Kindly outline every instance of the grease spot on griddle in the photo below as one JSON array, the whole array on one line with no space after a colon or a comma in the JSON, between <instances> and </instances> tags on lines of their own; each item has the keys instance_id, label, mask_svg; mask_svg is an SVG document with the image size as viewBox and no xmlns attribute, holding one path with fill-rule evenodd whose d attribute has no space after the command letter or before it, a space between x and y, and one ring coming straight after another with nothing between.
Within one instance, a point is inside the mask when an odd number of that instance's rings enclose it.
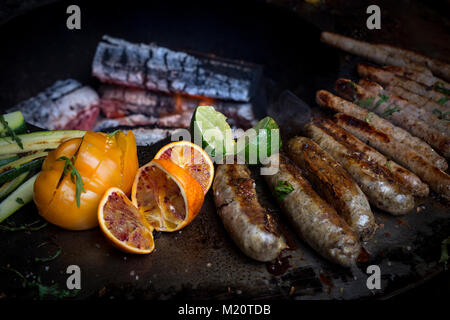
<instances>
[{"instance_id":1,"label":"grease spot on griddle","mask_svg":"<svg viewBox=\"0 0 450 320\"><path fill-rule=\"evenodd\" d=\"M290 255L283 257L280 255L275 261L266 263L266 267L268 272L276 276L282 275L283 274L291 267L292 267L289 262L289 258L293 257Z\"/></svg>"},{"instance_id":2,"label":"grease spot on griddle","mask_svg":"<svg viewBox=\"0 0 450 320\"><path fill-rule=\"evenodd\" d=\"M368 262L370 258L370 254L369 253L364 247L361 247L357 260L357 262L362 263Z\"/></svg>"},{"instance_id":3,"label":"grease spot on griddle","mask_svg":"<svg viewBox=\"0 0 450 320\"><path fill-rule=\"evenodd\" d=\"M334 288L334 285L330 278L331 277L329 277L321 272L319 274L319 278L322 283L323 284L330 288L330 289Z\"/></svg>"}]
</instances>

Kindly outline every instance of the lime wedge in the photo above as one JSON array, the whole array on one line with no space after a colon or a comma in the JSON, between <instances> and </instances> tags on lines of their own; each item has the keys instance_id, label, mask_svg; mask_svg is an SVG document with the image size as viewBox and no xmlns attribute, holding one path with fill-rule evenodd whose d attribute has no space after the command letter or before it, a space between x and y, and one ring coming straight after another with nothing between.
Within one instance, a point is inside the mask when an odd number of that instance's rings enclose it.
<instances>
[{"instance_id":1,"label":"lime wedge","mask_svg":"<svg viewBox=\"0 0 450 320\"><path fill-rule=\"evenodd\" d=\"M246 131L237 141L236 152L238 156L245 157L246 164L261 164L261 160L266 158L275 153L278 153L281 148L281 140L279 132L279 126L272 117L266 117L260 121L252 128Z\"/></svg>"},{"instance_id":2,"label":"lime wedge","mask_svg":"<svg viewBox=\"0 0 450 320\"><path fill-rule=\"evenodd\" d=\"M211 106L198 106L194 112L191 122L191 131L194 137L194 143L200 146L212 157L219 156L219 155L224 156L234 154L235 144L230 126L226 121L226 117L221 113L217 111Z\"/></svg>"}]
</instances>

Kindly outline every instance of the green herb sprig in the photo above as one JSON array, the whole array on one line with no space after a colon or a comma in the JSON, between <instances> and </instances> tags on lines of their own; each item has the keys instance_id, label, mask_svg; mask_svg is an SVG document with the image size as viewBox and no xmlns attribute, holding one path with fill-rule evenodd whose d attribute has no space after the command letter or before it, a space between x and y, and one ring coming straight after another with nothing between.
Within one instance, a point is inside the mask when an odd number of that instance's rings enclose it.
<instances>
[{"instance_id":1,"label":"green herb sprig","mask_svg":"<svg viewBox=\"0 0 450 320\"><path fill-rule=\"evenodd\" d=\"M275 195L278 199L280 201L284 200L284 198L294 190L294 189L290 183L286 181L278 181L278 183L276 187L275 185L274 192L275 190Z\"/></svg>"},{"instance_id":2,"label":"green herb sprig","mask_svg":"<svg viewBox=\"0 0 450 320\"><path fill-rule=\"evenodd\" d=\"M49 286L42 284L40 277L38 276L36 280L30 281L21 273L17 270L10 267L0 267L0 269L14 273L21 278L22 282L22 288L37 288L38 290L39 299L42 299L48 296L51 296L58 299L74 297L79 294L80 290L76 289L72 290L63 289L59 288L58 283L53 283L55 284Z\"/></svg>"},{"instance_id":3,"label":"green herb sprig","mask_svg":"<svg viewBox=\"0 0 450 320\"><path fill-rule=\"evenodd\" d=\"M440 263L444 263L444 269L447 270L447 266L449 258L448 247L446 246L450 245L450 237L449 237L445 239L444 239L441 244L441 256L439 261Z\"/></svg>"},{"instance_id":4,"label":"green herb sprig","mask_svg":"<svg viewBox=\"0 0 450 320\"><path fill-rule=\"evenodd\" d=\"M450 112L443 112L440 110L436 108L433 110L433 114L437 115L440 120L449 121L450 121Z\"/></svg>"},{"instance_id":5,"label":"green herb sprig","mask_svg":"<svg viewBox=\"0 0 450 320\"><path fill-rule=\"evenodd\" d=\"M380 98L376 103L373 109L371 110L373 111L378 108L381 104L388 101L389 99L389 97L385 95L381 94L380 93L379 98Z\"/></svg>"},{"instance_id":6,"label":"green herb sprig","mask_svg":"<svg viewBox=\"0 0 450 320\"><path fill-rule=\"evenodd\" d=\"M57 161L65 161L63 173L63 177L70 172L71 179L74 184L75 182L76 188L76 195L77 207L80 208L80 204L81 192L86 192L81 176L77 169L75 168L74 163L76 161L76 157L74 155L71 160L65 156L63 156L59 158L58 157Z\"/></svg>"},{"instance_id":7,"label":"green herb sprig","mask_svg":"<svg viewBox=\"0 0 450 320\"><path fill-rule=\"evenodd\" d=\"M108 134L108 138L111 138L121 131L122 130L116 130Z\"/></svg>"},{"instance_id":8,"label":"green herb sprig","mask_svg":"<svg viewBox=\"0 0 450 320\"><path fill-rule=\"evenodd\" d=\"M0 115L0 122L6 129L8 133L8 136L10 136L12 140L13 140L18 144L21 149L23 149L23 145L22 141L10 127L3 115Z\"/></svg>"},{"instance_id":9,"label":"green herb sprig","mask_svg":"<svg viewBox=\"0 0 450 320\"><path fill-rule=\"evenodd\" d=\"M449 102L450 98L446 97L443 97L441 98L436 102L442 105L444 105L448 100Z\"/></svg>"},{"instance_id":10,"label":"green herb sprig","mask_svg":"<svg viewBox=\"0 0 450 320\"><path fill-rule=\"evenodd\" d=\"M369 109L372 105L375 99L375 97L368 97L368 98L357 101L357 103L356 104L366 109Z\"/></svg>"},{"instance_id":11,"label":"green herb sprig","mask_svg":"<svg viewBox=\"0 0 450 320\"><path fill-rule=\"evenodd\" d=\"M450 95L450 90L446 88L445 87L443 83L439 81L437 82L433 85L433 88L437 91L442 93L446 95Z\"/></svg>"},{"instance_id":12,"label":"green herb sprig","mask_svg":"<svg viewBox=\"0 0 450 320\"><path fill-rule=\"evenodd\" d=\"M394 107L387 109L381 114L382 117L386 117L390 116L396 112L399 112L401 110L398 106L394 106Z\"/></svg>"},{"instance_id":13,"label":"green herb sprig","mask_svg":"<svg viewBox=\"0 0 450 320\"><path fill-rule=\"evenodd\" d=\"M35 225L41 221L38 220L31 223L22 225L20 226L15 226L15 224L11 223L8 221L5 222L9 225L0 225L0 230L5 231L36 231L41 229L48 225L47 221L40 225L36 226Z\"/></svg>"},{"instance_id":14,"label":"green herb sprig","mask_svg":"<svg viewBox=\"0 0 450 320\"><path fill-rule=\"evenodd\" d=\"M365 120L366 122L370 124L370 121L371 117L375 114L372 112L370 112L366 115Z\"/></svg>"}]
</instances>

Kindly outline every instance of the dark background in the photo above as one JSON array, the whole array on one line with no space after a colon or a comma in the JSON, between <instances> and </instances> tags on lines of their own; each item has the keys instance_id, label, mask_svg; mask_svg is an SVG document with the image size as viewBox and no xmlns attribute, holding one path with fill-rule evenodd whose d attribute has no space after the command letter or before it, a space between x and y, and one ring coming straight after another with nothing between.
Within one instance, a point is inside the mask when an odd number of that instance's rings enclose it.
<instances>
[{"instance_id":1,"label":"dark background","mask_svg":"<svg viewBox=\"0 0 450 320\"><path fill-rule=\"evenodd\" d=\"M333 31L369 41L385 42L408 48L412 48L429 56L449 62L450 44L449 20L446 16L450 8L450 1L409 1L405 0L395 1L321 1L317 4L311 4L301 0L270 0L257 2L267 2L290 11L301 19L323 30ZM57 52L59 46L70 45L49 38L47 43L33 42L26 45L29 51L18 52L8 51L9 46L15 47L24 39L16 38L10 32L15 29L22 32L20 20L22 15L46 4L57 2L56 0L8 0L0 2L0 25L9 22L14 28L0 29L0 39L2 39L2 50L0 66L8 64L8 58L22 59L30 72L17 74L1 66L0 89L0 108L5 108L34 95L58 79L76 77L84 71L73 69L68 65L63 70L62 65L75 58L77 53L67 57L67 61L55 62L55 70L47 70L40 72L38 80L33 72L35 66L27 64L27 57L30 53L38 55L43 54L40 46L54 47ZM450 277L448 271L412 288L405 288L405 292L396 295L393 299L426 298L441 298L450 296ZM370 4L379 4L382 10L382 29L370 31L365 28L365 9ZM276 21L267 20L267 26L280 34L280 44L288 43L290 38L294 47L300 48L303 40L307 44L309 40L296 37L296 30L277 30ZM295 76L295 70L290 70L283 79L290 84ZM277 61L271 61L272 69L281 74L285 71L277 68ZM335 61L323 61L323 69L334 65ZM195 43L184 43L183 48L196 49ZM82 32L96 32L85 27L82 16ZM260 60L270 60L270 54L261 54ZM89 54L84 58L90 62L93 51L89 47ZM99 8L98 13L108 14L108 8ZM98 38L93 37L91 47L98 43ZM140 41L138 35L135 39L127 39L131 41ZM197 22L207 24L208 19L205 15L205 21ZM280 53L287 48L279 47ZM311 89L316 85L312 80ZM31 35L36 30L28 30ZM315 70L310 70L312 78ZM230 21L234 13L230 12ZM245 58L246 53L239 52ZM208 52L208 47L202 50ZM290 89L296 92L296 87ZM309 36L316 37L317 33ZM17 91L18 86L23 89ZM72 40L77 41L76 36ZM216 44L212 43L211 48ZM6 37L8 41L3 41Z\"/></svg>"}]
</instances>

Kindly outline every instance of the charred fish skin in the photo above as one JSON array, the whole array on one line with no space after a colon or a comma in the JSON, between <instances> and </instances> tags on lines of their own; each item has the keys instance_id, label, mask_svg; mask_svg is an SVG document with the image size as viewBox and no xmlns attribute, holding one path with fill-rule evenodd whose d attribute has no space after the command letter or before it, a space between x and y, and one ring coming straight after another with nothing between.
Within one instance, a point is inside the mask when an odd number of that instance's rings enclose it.
<instances>
[{"instance_id":1,"label":"charred fish skin","mask_svg":"<svg viewBox=\"0 0 450 320\"><path fill-rule=\"evenodd\" d=\"M292 161L299 166L303 174L321 196L336 209L350 227L364 240L369 240L376 230L377 226L367 198L347 171L316 143L310 139L305 137L297 137L290 139L287 145L287 154Z\"/></svg>"},{"instance_id":2,"label":"charred fish skin","mask_svg":"<svg viewBox=\"0 0 450 320\"><path fill-rule=\"evenodd\" d=\"M306 126L305 133L323 149L329 153L337 162L341 164L354 179L373 205L381 209L394 215L405 214L414 208L414 199L411 194L401 189L387 168L380 166L375 162L367 160L364 156L356 152L338 136L351 133L338 132L346 130L339 128L332 120L320 118L314 120Z\"/></svg>"},{"instance_id":3,"label":"charred fish skin","mask_svg":"<svg viewBox=\"0 0 450 320\"><path fill-rule=\"evenodd\" d=\"M273 175L265 175L264 177L269 187L275 195L277 201L299 236L321 255L332 262L348 267L355 263L361 248L359 243L358 236L347 224L342 217L338 215L334 208L319 196L313 189L310 184L301 174L300 169L291 163L284 155L279 155L279 169L277 173ZM283 198L276 196L276 189L280 182L292 186L292 191ZM273 158L278 155L272 155Z\"/></svg>"},{"instance_id":4,"label":"charred fish skin","mask_svg":"<svg viewBox=\"0 0 450 320\"><path fill-rule=\"evenodd\" d=\"M213 184L213 189L214 199L218 214L223 222L225 228L235 243L241 250L245 254L252 259L263 262L274 260L279 256L282 250L288 248L284 238L279 232L276 224L272 216L262 207L258 201L254 181L250 176L250 172L247 166L242 164L224 164L218 166L216 172Z\"/></svg>"},{"instance_id":5,"label":"charred fish skin","mask_svg":"<svg viewBox=\"0 0 450 320\"><path fill-rule=\"evenodd\" d=\"M29 99L7 110L9 112L20 110L23 114L27 122L44 129L51 130L71 129L92 130L99 114L99 98L97 93L91 88L87 86L83 86L80 82L71 79L57 81L52 85L36 96Z\"/></svg>"},{"instance_id":6,"label":"charred fish skin","mask_svg":"<svg viewBox=\"0 0 450 320\"><path fill-rule=\"evenodd\" d=\"M450 176L439 168L427 161L419 154L415 150L391 137L385 133L381 132L365 121L357 119L345 114L338 114L336 117L337 123L356 136L363 141L369 144L381 152L395 160L419 176L423 181L429 185L431 189L442 196L445 200L450 200Z\"/></svg>"}]
</instances>

